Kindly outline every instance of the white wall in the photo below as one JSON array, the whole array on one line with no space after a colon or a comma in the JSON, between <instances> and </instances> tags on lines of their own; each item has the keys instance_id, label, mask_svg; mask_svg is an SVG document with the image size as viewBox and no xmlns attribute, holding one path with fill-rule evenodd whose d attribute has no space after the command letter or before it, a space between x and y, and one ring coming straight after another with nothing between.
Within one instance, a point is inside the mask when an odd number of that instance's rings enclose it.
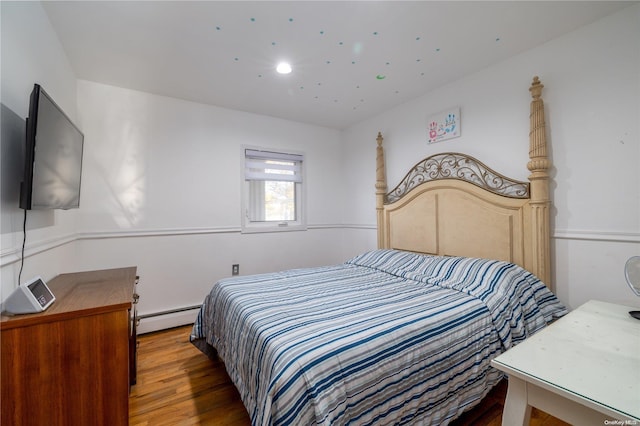
<instances>
[{"instance_id":1,"label":"white wall","mask_svg":"<svg viewBox=\"0 0 640 426\"><path fill-rule=\"evenodd\" d=\"M88 269L136 265L141 276L139 312L144 315L199 304L215 280L229 276L232 264L239 263L241 274L257 273L292 268L336 263L343 260L335 246L340 236L341 210L330 206L341 206L341 169L336 166L340 157L340 132L336 130L251 114L85 81L78 81L80 124L85 133L85 148L81 203L78 219L78 269ZM241 203L242 148L246 145L302 151L305 155L307 231L254 234L240 234Z\"/></svg>"},{"instance_id":2,"label":"white wall","mask_svg":"<svg viewBox=\"0 0 640 426\"><path fill-rule=\"evenodd\" d=\"M72 119L76 119L76 77L42 7L39 2L4 2L0 3L1 25L1 89L2 115L1 162L0 173L2 189L0 209L1 225L0 254L0 296L3 300L17 285L20 266L20 249L22 242L23 210L18 209L19 185L22 179L24 150L24 121L28 114L29 97L35 83L40 83ZM30 211L27 220L26 256L22 280L26 280L38 274L47 279L73 268L74 260L75 211Z\"/></svg>"},{"instance_id":3,"label":"white wall","mask_svg":"<svg viewBox=\"0 0 640 426\"><path fill-rule=\"evenodd\" d=\"M349 192L358 196L346 198L345 223L375 224L374 199L376 133L382 131L385 141L388 184L391 190L411 166L424 157L441 151L458 151L470 154L506 175L522 180L527 178L529 111L530 96L527 89L534 75L539 75L545 87L543 94L552 159L556 168L552 169L553 231L554 280L557 295L573 309L591 298L640 306L639 301L626 286L622 269L627 258L640 253L640 5L636 5L565 36L434 91L413 101L351 127L344 132L345 156L345 174ZM429 115L456 105L461 106L462 134L460 138L430 145L426 143L426 120ZM353 233L350 245L354 251L370 245L371 235L358 231Z\"/></svg>"}]
</instances>

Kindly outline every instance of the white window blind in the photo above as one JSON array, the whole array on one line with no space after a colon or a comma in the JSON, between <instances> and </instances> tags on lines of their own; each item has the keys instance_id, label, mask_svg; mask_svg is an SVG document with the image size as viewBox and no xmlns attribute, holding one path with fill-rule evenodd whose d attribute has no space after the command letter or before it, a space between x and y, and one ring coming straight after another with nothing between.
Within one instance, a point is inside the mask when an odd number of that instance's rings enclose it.
<instances>
[{"instance_id":1,"label":"white window blind","mask_svg":"<svg viewBox=\"0 0 640 426\"><path fill-rule=\"evenodd\" d=\"M276 150L244 147L243 152L244 156L243 177L243 217L242 221L243 232L268 232L300 230L306 230L306 225L304 210L304 184L303 179L304 155L281 152Z\"/></svg>"},{"instance_id":2,"label":"white window blind","mask_svg":"<svg viewBox=\"0 0 640 426\"><path fill-rule=\"evenodd\" d=\"M275 181L302 182L302 169L303 155L264 151L250 149L245 149L245 180L266 181Z\"/></svg>"}]
</instances>

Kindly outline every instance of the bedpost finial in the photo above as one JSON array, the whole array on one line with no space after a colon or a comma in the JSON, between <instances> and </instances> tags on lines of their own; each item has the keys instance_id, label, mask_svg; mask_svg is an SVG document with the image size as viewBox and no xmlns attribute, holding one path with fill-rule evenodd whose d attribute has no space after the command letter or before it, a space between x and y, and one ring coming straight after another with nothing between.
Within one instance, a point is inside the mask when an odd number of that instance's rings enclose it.
<instances>
[{"instance_id":1,"label":"bedpost finial","mask_svg":"<svg viewBox=\"0 0 640 426\"><path fill-rule=\"evenodd\" d=\"M383 138L381 132L378 132L377 138L376 159L376 184L377 194L381 196L379 202L379 206L381 209L384 199L384 194L386 194L387 189L385 168L384 165L384 151L382 146Z\"/></svg>"},{"instance_id":2,"label":"bedpost finial","mask_svg":"<svg viewBox=\"0 0 640 426\"><path fill-rule=\"evenodd\" d=\"M529 89L534 100L538 100L541 96L542 90L544 86L540 81L538 76L534 76L533 81L530 88Z\"/></svg>"}]
</instances>

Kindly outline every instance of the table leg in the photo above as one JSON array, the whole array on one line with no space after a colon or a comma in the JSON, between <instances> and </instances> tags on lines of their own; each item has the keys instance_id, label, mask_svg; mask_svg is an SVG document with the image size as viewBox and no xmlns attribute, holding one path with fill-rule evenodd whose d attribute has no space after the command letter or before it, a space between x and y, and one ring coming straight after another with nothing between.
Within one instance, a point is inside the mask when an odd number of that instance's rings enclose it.
<instances>
[{"instance_id":1,"label":"table leg","mask_svg":"<svg viewBox=\"0 0 640 426\"><path fill-rule=\"evenodd\" d=\"M517 425L528 426L530 421L531 411L531 407L528 403L526 382L510 375L508 383L508 387L502 419L502 426L515 426Z\"/></svg>"}]
</instances>

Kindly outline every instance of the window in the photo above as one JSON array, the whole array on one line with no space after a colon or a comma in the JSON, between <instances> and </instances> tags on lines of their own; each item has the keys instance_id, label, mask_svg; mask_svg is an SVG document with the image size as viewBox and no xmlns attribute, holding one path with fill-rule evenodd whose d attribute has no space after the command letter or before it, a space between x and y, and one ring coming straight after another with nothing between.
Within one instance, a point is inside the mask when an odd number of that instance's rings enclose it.
<instances>
[{"instance_id":1,"label":"window","mask_svg":"<svg viewBox=\"0 0 640 426\"><path fill-rule=\"evenodd\" d=\"M303 212L303 155L290 153L244 148L243 212L242 232L264 232L306 229Z\"/></svg>"}]
</instances>

